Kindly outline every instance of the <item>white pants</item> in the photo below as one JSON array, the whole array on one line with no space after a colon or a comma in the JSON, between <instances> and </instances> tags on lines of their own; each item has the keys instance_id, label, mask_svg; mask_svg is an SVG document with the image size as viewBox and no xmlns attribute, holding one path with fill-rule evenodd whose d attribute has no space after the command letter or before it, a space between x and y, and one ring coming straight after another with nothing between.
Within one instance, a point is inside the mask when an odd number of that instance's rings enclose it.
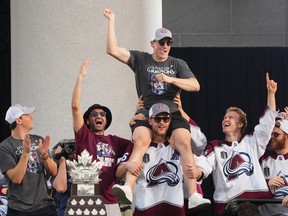
<instances>
[{"instance_id":1,"label":"white pants","mask_svg":"<svg viewBox=\"0 0 288 216\"><path fill-rule=\"evenodd\" d=\"M119 204L104 204L105 207L107 212L107 216L121 216L121 212L120 209Z\"/></svg>"}]
</instances>

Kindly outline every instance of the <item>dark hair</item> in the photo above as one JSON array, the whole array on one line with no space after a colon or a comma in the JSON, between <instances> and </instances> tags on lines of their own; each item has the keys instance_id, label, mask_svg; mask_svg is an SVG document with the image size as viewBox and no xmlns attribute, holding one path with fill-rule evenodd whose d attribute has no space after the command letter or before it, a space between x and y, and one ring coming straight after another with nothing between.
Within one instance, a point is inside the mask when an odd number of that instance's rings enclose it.
<instances>
[{"instance_id":1,"label":"dark hair","mask_svg":"<svg viewBox=\"0 0 288 216\"><path fill-rule=\"evenodd\" d=\"M239 203L237 201L231 200L227 205L222 215L223 216L261 216L257 205L256 205L251 202L247 201Z\"/></svg>"},{"instance_id":2,"label":"dark hair","mask_svg":"<svg viewBox=\"0 0 288 216\"><path fill-rule=\"evenodd\" d=\"M276 120L274 128L275 127L280 129L281 124L278 120L277 122Z\"/></svg>"},{"instance_id":3,"label":"dark hair","mask_svg":"<svg viewBox=\"0 0 288 216\"><path fill-rule=\"evenodd\" d=\"M14 130L15 129L17 125L16 121L15 121L9 125L10 130Z\"/></svg>"},{"instance_id":4,"label":"dark hair","mask_svg":"<svg viewBox=\"0 0 288 216\"><path fill-rule=\"evenodd\" d=\"M238 216L261 216L259 210L258 211L258 206L250 202L243 202L245 203L241 203L238 207Z\"/></svg>"},{"instance_id":5,"label":"dark hair","mask_svg":"<svg viewBox=\"0 0 288 216\"><path fill-rule=\"evenodd\" d=\"M225 208L225 209L222 214L222 216L236 216L238 215L237 210L238 212L238 206L239 206L237 202L232 200L232 201L229 202Z\"/></svg>"}]
</instances>

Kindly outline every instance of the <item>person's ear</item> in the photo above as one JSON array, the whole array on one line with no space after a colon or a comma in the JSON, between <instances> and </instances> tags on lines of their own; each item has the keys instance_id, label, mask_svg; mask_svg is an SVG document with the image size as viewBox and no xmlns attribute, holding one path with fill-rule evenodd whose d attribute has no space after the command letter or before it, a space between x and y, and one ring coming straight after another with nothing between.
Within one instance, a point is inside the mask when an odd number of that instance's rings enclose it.
<instances>
[{"instance_id":1,"label":"person's ear","mask_svg":"<svg viewBox=\"0 0 288 216\"><path fill-rule=\"evenodd\" d=\"M21 122L22 122L20 117L15 120L16 124L21 124Z\"/></svg>"},{"instance_id":2,"label":"person's ear","mask_svg":"<svg viewBox=\"0 0 288 216\"><path fill-rule=\"evenodd\" d=\"M150 117L148 120L150 126L152 126L152 119Z\"/></svg>"},{"instance_id":3,"label":"person's ear","mask_svg":"<svg viewBox=\"0 0 288 216\"><path fill-rule=\"evenodd\" d=\"M243 127L243 123L238 123L238 127L241 128Z\"/></svg>"}]
</instances>

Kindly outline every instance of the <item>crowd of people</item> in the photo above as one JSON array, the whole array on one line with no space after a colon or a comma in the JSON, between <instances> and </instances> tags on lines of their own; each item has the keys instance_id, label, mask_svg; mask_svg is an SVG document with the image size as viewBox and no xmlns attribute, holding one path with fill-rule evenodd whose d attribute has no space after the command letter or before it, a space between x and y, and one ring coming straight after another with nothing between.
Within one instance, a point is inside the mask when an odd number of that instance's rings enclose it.
<instances>
[{"instance_id":1,"label":"crowd of people","mask_svg":"<svg viewBox=\"0 0 288 216\"><path fill-rule=\"evenodd\" d=\"M12 216L64 216L67 203L71 195L71 181L65 160L77 160L77 156L87 150L94 160L103 162L100 175L99 191L108 216L137 216L154 215L179 216L192 215L196 211L200 211L211 205L211 201L205 198L201 186L202 180L212 175L215 189L213 197L215 215L288 215L288 170L286 162L288 158L288 110L286 106L280 116L276 108L275 94L277 90L277 83L266 74L267 104L263 115L251 134L246 134L247 118L245 112L237 107L230 107L226 110L222 123L222 130L225 135L225 140L207 141L199 126L183 111L180 95L181 91L198 92L201 86L185 61L169 56L173 41L172 32L164 28L156 29L154 38L150 43L153 50L152 54L120 47L117 40L115 29L115 13L110 9L104 9L104 15L108 20L107 43L107 53L119 61L129 66L134 73L137 93L139 98L134 116L129 123L132 135L132 140L105 133L112 122L112 113L108 107L94 103L83 113L81 105L82 86L88 71L89 60L85 58L80 67L73 90L71 104L75 149L69 156L60 154L63 147L55 144L51 153L49 134L45 138L29 133L34 127L33 123L35 107L27 107L16 104L7 109L5 119L11 130L11 135L0 143L0 169L6 180L0 183L6 186L4 199L0 204L0 214ZM279 199L280 203L265 203L258 206L252 203L251 199L273 199ZM230 203L236 199L247 199L248 203L233 207ZM48 188L47 181L51 182L52 194Z\"/></svg>"}]
</instances>

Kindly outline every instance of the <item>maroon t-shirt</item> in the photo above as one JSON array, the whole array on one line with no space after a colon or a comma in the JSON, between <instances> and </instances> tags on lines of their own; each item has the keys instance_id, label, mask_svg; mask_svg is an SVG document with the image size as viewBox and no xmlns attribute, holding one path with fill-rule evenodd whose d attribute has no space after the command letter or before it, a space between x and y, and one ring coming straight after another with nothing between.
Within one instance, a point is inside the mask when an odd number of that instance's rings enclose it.
<instances>
[{"instance_id":1,"label":"maroon t-shirt","mask_svg":"<svg viewBox=\"0 0 288 216\"><path fill-rule=\"evenodd\" d=\"M85 148L93 157L93 161L103 161L104 163L99 177L101 180L99 184L100 188L100 195L102 196L104 204L113 204L118 203L118 199L113 195L112 187L115 183L115 170L116 172L118 158L122 158L124 154L126 149L129 145L133 145L132 141L113 135L96 135L88 129L87 125L83 123L83 125L79 132L75 134L76 154L80 156Z\"/></svg>"}]
</instances>

